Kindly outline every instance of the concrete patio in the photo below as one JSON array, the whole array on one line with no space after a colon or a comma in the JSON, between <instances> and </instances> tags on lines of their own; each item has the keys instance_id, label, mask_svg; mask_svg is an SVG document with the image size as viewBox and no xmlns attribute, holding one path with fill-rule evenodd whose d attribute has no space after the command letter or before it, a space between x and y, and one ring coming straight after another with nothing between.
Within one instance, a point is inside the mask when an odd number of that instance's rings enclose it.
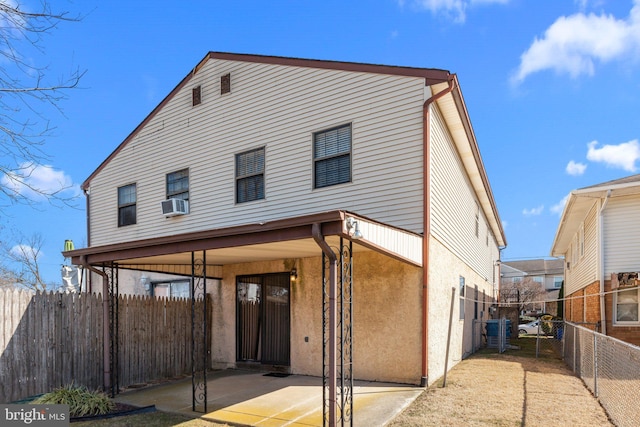
<instances>
[{"instance_id":1,"label":"concrete patio","mask_svg":"<svg viewBox=\"0 0 640 427\"><path fill-rule=\"evenodd\" d=\"M116 397L116 401L139 406L155 405L158 410L185 414L191 416L198 415L207 420L238 425L261 426L322 426L322 379L317 377L294 375L283 377L266 376L261 372L237 370L224 370L210 373L208 379L208 401L206 414L197 414L192 411L192 385L191 378L175 382L122 393ZM361 381L355 381L354 388L353 418L355 426L383 426L413 401L424 390L418 387L396 384Z\"/></svg>"}]
</instances>

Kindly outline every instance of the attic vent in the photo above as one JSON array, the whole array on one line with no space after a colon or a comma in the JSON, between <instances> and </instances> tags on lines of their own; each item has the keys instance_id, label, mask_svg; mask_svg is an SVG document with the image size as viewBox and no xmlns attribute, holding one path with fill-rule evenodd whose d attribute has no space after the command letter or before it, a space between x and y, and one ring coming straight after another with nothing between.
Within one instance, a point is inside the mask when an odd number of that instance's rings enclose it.
<instances>
[{"instance_id":1,"label":"attic vent","mask_svg":"<svg viewBox=\"0 0 640 427\"><path fill-rule=\"evenodd\" d=\"M221 82L220 80L221 86L221 95L228 93L229 93L231 88L230 73L224 74L226 75L221 76Z\"/></svg>"},{"instance_id":2,"label":"attic vent","mask_svg":"<svg viewBox=\"0 0 640 427\"><path fill-rule=\"evenodd\" d=\"M198 86L192 89L192 105L195 106L200 104L201 102L201 86Z\"/></svg>"}]
</instances>

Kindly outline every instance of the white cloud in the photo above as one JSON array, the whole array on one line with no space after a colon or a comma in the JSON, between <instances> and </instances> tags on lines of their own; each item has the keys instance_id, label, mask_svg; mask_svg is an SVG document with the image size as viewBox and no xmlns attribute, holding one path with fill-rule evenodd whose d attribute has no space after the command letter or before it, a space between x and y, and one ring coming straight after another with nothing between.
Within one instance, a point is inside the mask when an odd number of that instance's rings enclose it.
<instances>
[{"instance_id":1,"label":"white cloud","mask_svg":"<svg viewBox=\"0 0 640 427\"><path fill-rule=\"evenodd\" d=\"M44 198L44 195L51 195L71 192L75 195L79 194L79 189L77 185L74 185L72 179L62 171L56 170L51 166L45 165L23 164L20 169L11 173L2 176L1 182L4 187L15 194L23 196L33 200L40 200Z\"/></svg>"},{"instance_id":2,"label":"white cloud","mask_svg":"<svg viewBox=\"0 0 640 427\"><path fill-rule=\"evenodd\" d=\"M568 194L556 204L551 207L550 210L553 213L557 213L555 214L561 215L568 200L569 196L569 194Z\"/></svg>"},{"instance_id":3,"label":"white cloud","mask_svg":"<svg viewBox=\"0 0 640 427\"><path fill-rule=\"evenodd\" d=\"M640 145L637 139L616 145L604 145L597 149L598 141L593 141L587 144L588 148L587 159L591 161L605 163L608 167L619 168L631 172L636 170L635 162L640 158Z\"/></svg>"},{"instance_id":4,"label":"white cloud","mask_svg":"<svg viewBox=\"0 0 640 427\"><path fill-rule=\"evenodd\" d=\"M611 15L601 15L578 13L573 15L560 17L546 30L542 38L536 38L528 50L521 55L521 63L512 78L512 84L521 83L528 75L545 70L550 69L560 73L566 73L575 78L583 74L593 75L595 71L595 62L607 63L616 60L627 60L637 56L640 46L640 0L634 0L634 5L627 19L617 19ZM580 2L581 7L586 7L587 2Z\"/></svg>"},{"instance_id":5,"label":"white cloud","mask_svg":"<svg viewBox=\"0 0 640 427\"><path fill-rule=\"evenodd\" d=\"M37 250L31 246L23 244L19 244L12 247L10 251L16 258L20 259L25 258L32 259L40 259L43 255L42 251Z\"/></svg>"},{"instance_id":6,"label":"white cloud","mask_svg":"<svg viewBox=\"0 0 640 427\"><path fill-rule=\"evenodd\" d=\"M511 0L412 0L411 3L418 7L429 11L434 14L442 14L450 18L455 22L460 23L464 23L466 19L466 9L470 6L479 6L491 4L506 4ZM407 1L403 0L398 0L398 4L403 7Z\"/></svg>"},{"instance_id":7,"label":"white cloud","mask_svg":"<svg viewBox=\"0 0 640 427\"><path fill-rule=\"evenodd\" d=\"M539 207L528 209L523 209L522 213L526 216L535 216L539 215L543 212L544 208L544 205L537 206Z\"/></svg>"},{"instance_id":8,"label":"white cloud","mask_svg":"<svg viewBox=\"0 0 640 427\"><path fill-rule=\"evenodd\" d=\"M567 174L574 176L578 176L583 175L587 167L587 165L582 163L577 163L572 160L567 164L566 169Z\"/></svg>"}]
</instances>

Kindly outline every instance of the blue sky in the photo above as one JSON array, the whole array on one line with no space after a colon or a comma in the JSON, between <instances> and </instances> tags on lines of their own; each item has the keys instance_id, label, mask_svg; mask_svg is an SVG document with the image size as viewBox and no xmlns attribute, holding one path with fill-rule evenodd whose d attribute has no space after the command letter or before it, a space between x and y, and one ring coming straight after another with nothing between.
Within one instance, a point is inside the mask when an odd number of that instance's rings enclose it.
<instances>
[{"instance_id":1,"label":"blue sky","mask_svg":"<svg viewBox=\"0 0 640 427\"><path fill-rule=\"evenodd\" d=\"M640 150L640 0L377 0L357 1L313 0L212 2L206 0L182 2L158 0L153 2L84 0L80 2L52 1L52 8L84 16L80 22L64 23L43 40L44 54L29 56L34 63L48 66L52 81L79 68L86 71L79 88L68 92L69 98L60 105L64 112L44 111L56 131L43 146L51 158L31 175L42 188L62 181L77 188L120 143L209 51L220 51L445 69L457 73L509 243L502 259L548 257L565 199L571 190L637 173ZM37 201L35 208L17 205L2 209L0 239L11 242L11 228L27 235L40 232L44 240L40 261L46 281L59 281L64 239L73 239L78 248L86 245L84 198L74 208L58 208ZM24 0L28 8L40 2Z\"/></svg>"}]
</instances>

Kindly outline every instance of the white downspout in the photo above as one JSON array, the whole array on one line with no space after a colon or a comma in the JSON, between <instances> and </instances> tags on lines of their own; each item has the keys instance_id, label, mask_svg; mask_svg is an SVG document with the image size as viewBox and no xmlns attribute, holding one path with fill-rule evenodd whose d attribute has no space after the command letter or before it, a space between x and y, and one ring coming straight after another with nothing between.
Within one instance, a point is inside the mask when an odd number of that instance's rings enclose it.
<instances>
[{"instance_id":1,"label":"white downspout","mask_svg":"<svg viewBox=\"0 0 640 427\"><path fill-rule=\"evenodd\" d=\"M607 192L605 199L599 211L599 240L598 244L599 254L599 265L600 287L600 306L601 328L601 332L605 335L607 334L606 323L605 296L604 285L605 281L604 260L604 233L603 224L604 226L603 214L611 195L611 188Z\"/></svg>"}]
</instances>

